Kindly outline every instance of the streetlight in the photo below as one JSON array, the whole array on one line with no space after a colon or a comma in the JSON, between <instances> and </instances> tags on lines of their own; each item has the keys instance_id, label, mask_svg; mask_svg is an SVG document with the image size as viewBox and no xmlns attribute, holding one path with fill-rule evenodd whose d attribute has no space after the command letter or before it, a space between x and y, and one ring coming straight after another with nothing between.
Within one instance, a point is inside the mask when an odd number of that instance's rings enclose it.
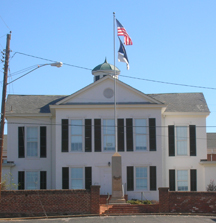
<instances>
[{"instance_id":1,"label":"streetlight","mask_svg":"<svg viewBox=\"0 0 216 223\"><path fill-rule=\"evenodd\" d=\"M5 64L4 77L3 86L2 99L1 116L0 136L0 192L1 190L1 186L2 168L3 152L4 134L5 114L6 97L7 85L8 85L21 78L34 71L35 70L47 65L49 65L54 66L60 68L63 64L62 62L58 62L46 64L39 65L35 68L23 75L8 83L7 82L8 63L9 59L9 46L6 48L8 48L6 52L8 52L8 54L6 56ZM0 193L0 198L1 196L1 191ZM9 45L8 43L7 45Z\"/></svg>"},{"instance_id":2,"label":"streetlight","mask_svg":"<svg viewBox=\"0 0 216 223\"><path fill-rule=\"evenodd\" d=\"M64 64L61 62L54 62L56 63L51 63L47 64L37 65L38 66L25 74L19 77L8 83L6 84L8 85L23 77L37 69L38 69L44 66L49 65L54 66L59 68Z\"/></svg>"}]
</instances>

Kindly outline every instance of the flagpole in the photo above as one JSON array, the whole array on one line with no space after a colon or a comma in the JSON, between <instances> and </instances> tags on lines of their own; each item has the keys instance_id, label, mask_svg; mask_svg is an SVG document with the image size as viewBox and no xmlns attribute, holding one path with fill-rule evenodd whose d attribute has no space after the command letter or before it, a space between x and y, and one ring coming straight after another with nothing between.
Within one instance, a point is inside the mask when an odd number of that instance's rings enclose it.
<instances>
[{"instance_id":1,"label":"flagpole","mask_svg":"<svg viewBox=\"0 0 216 223\"><path fill-rule=\"evenodd\" d=\"M114 117L115 121L114 119L115 133L115 152L119 151L117 149L117 122L116 107L116 73L115 58L115 12L113 12L113 25L114 41Z\"/></svg>"}]
</instances>

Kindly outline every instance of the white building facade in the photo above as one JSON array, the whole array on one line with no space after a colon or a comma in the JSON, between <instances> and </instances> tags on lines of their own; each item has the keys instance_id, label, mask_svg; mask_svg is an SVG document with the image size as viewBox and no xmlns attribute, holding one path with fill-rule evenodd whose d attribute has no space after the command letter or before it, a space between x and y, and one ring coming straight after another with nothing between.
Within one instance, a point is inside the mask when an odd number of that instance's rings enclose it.
<instances>
[{"instance_id":1,"label":"white building facade","mask_svg":"<svg viewBox=\"0 0 216 223\"><path fill-rule=\"evenodd\" d=\"M203 93L157 94L145 94L118 80L119 70L106 61L91 70L95 81L86 87L68 96L16 95L9 95L7 101L8 142L7 160L12 163L9 168L15 182L19 183L18 189L89 189L91 185L101 185L101 194L112 194L111 159L115 151L114 92L114 82L116 81L117 152L122 156L122 181L125 194L128 194L129 199L142 199L158 200L158 187L168 186L172 190L180 191L184 190L189 191L205 190L206 186L204 178L205 168L199 161L207 158L206 137L206 117L210 114Z\"/></svg>"}]
</instances>

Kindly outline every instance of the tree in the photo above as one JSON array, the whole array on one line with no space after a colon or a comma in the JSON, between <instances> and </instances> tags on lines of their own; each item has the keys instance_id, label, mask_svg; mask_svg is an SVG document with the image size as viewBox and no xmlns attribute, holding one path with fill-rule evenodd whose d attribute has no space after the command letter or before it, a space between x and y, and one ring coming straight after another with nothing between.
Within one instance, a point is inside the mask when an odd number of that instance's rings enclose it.
<instances>
[{"instance_id":1,"label":"tree","mask_svg":"<svg viewBox=\"0 0 216 223\"><path fill-rule=\"evenodd\" d=\"M11 173L7 173L9 174L5 174L2 178L1 186L1 190L14 190L18 188L18 185L14 183L14 180Z\"/></svg>"},{"instance_id":2,"label":"tree","mask_svg":"<svg viewBox=\"0 0 216 223\"><path fill-rule=\"evenodd\" d=\"M210 180L210 183L207 185L206 190L209 191L216 191L216 186L214 182L214 180Z\"/></svg>"}]
</instances>

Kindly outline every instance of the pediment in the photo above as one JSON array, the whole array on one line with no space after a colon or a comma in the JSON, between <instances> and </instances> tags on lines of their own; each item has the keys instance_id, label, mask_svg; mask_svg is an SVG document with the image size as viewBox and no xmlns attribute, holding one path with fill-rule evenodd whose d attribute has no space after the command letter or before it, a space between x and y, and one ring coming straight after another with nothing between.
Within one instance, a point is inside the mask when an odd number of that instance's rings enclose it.
<instances>
[{"instance_id":1,"label":"pediment","mask_svg":"<svg viewBox=\"0 0 216 223\"><path fill-rule=\"evenodd\" d=\"M114 93L115 87L114 82L115 82L113 78L109 76L107 76L95 82L69 96L56 104L60 105L81 104L101 104L106 103L104 104L114 103ZM125 104L129 103L131 104L135 103L150 104L162 104L161 102L156 100L152 98L124 83L118 80L116 80L116 103Z\"/></svg>"}]
</instances>

